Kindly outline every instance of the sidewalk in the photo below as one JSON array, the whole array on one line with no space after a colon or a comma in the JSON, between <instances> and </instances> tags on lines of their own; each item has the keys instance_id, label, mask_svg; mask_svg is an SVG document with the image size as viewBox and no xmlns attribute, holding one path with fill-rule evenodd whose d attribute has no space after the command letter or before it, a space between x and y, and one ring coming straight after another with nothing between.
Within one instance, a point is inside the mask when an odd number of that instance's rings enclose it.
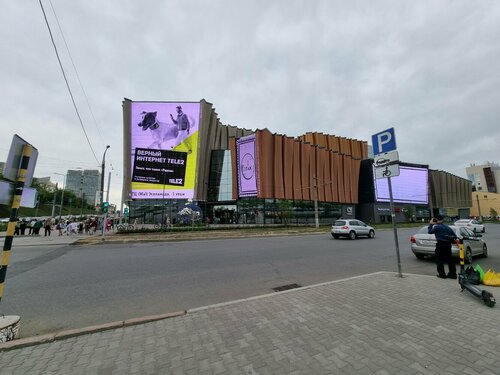
<instances>
[{"instance_id":1,"label":"sidewalk","mask_svg":"<svg viewBox=\"0 0 500 375\"><path fill-rule=\"evenodd\" d=\"M456 280L441 280L431 276L409 275L399 279L394 273L382 272L187 311L184 315L145 324L132 325L0 352L0 374L295 374L500 374L500 311L498 306L489 309L478 299L466 292L461 293ZM0 344L0 350L5 350L7 344ZM496 288L488 288L497 294Z\"/></svg>"}]
</instances>

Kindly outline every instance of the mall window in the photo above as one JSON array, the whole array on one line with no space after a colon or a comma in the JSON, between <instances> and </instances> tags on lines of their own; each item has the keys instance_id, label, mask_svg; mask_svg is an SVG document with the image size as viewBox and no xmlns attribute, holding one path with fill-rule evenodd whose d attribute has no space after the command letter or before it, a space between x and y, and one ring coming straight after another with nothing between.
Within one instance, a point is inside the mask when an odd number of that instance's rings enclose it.
<instances>
[{"instance_id":1,"label":"mall window","mask_svg":"<svg viewBox=\"0 0 500 375\"><path fill-rule=\"evenodd\" d=\"M232 201L232 175L231 154L230 150L213 150L211 156L211 160L208 189L208 201L213 202Z\"/></svg>"}]
</instances>

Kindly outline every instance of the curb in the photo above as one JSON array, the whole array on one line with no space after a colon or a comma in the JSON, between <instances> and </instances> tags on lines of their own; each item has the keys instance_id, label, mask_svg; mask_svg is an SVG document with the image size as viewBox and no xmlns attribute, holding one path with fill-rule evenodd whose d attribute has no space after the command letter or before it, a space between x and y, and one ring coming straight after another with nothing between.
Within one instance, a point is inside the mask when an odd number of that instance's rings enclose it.
<instances>
[{"instance_id":1,"label":"curb","mask_svg":"<svg viewBox=\"0 0 500 375\"><path fill-rule=\"evenodd\" d=\"M172 318L179 317L185 315L186 311L181 311L141 317L118 321L97 325L51 333L9 341L4 343L0 343L0 352L46 343L52 342L78 336L100 332L108 330L127 327Z\"/></svg>"}]
</instances>

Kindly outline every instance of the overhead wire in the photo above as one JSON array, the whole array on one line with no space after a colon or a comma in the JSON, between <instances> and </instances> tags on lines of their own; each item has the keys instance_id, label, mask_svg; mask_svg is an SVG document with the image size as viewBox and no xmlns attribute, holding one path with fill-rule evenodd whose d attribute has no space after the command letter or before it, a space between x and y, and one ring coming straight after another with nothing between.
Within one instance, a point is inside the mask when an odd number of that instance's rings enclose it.
<instances>
[{"instance_id":1,"label":"overhead wire","mask_svg":"<svg viewBox=\"0 0 500 375\"><path fill-rule=\"evenodd\" d=\"M88 144L97 163L100 163L95 153L87 133L81 117L77 106L72 92L63 66L55 43L50 25L48 21L46 13L41 0L38 1L41 7L46 25L48 29L57 59L61 70L69 93L75 110Z\"/></svg>"},{"instance_id":2,"label":"overhead wire","mask_svg":"<svg viewBox=\"0 0 500 375\"><path fill-rule=\"evenodd\" d=\"M63 31L56 12L51 0L49 0L50 5L56 21L60 33L65 46L79 84L85 99L88 108L92 118L95 126L97 130L103 149L105 146L103 138L99 124L98 124L94 114L87 95L83 85L80 78L79 74L73 59ZM111 160L109 162L113 170L113 164ZM112 158L108 156L108 160Z\"/></svg>"}]
</instances>

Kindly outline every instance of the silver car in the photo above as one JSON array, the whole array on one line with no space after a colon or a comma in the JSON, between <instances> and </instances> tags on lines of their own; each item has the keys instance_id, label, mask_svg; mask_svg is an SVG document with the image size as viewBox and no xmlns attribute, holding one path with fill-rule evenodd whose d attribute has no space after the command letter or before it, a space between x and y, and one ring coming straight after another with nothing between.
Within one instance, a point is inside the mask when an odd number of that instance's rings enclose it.
<instances>
[{"instance_id":1,"label":"silver car","mask_svg":"<svg viewBox=\"0 0 500 375\"><path fill-rule=\"evenodd\" d=\"M457 221L453 224L456 226L464 226L468 228L474 232L478 232L485 233L485 226L476 220L474 219L462 219Z\"/></svg>"},{"instance_id":2,"label":"silver car","mask_svg":"<svg viewBox=\"0 0 500 375\"><path fill-rule=\"evenodd\" d=\"M351 219L337 219L331 228L331 234L336 240L340 237L347 237L353 240L361 236L365 236L371 238L375 238L375 229L372 227L359 220Z\"/></svg>"},{"instance_id":3,"label":"silver car","mask_svg":"<svg viewBox=\"0 0 500 375\"><path fill-rule=\"evenodd\" d=\"M453 226L449 226L455 233L459 239L463 239L464 249L464 259L466 264L471 264L474 256L480 256L487 257L487 245L480 234L475 233L466 227ZM427 256L435 256L436 239L434 234L428 234L428 225L420 228L416 234L412 235L410 239L411 245L411 250L418 259L422 259ZM459 256L459 249L457 245L452 244L452 256L458 258Z\"/></svg>"}]
</instances>

